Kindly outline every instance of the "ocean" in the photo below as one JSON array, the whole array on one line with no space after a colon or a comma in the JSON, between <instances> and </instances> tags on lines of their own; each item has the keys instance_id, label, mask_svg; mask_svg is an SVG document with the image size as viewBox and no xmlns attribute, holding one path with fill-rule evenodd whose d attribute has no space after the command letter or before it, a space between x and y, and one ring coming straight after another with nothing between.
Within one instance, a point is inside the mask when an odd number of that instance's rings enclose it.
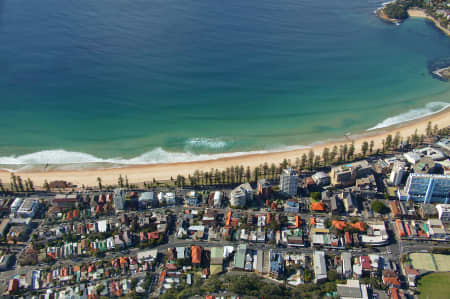
<instances>
[{"instance_id":1,"label":"ocean","mask_svg":"<svg viewBox=\"0 0 450 299\"><path fill-rule=\"evenodd\" d=\"M0 0L0 167L16 169L39 164L67 164L86 165L91 163L104 165L161 163L198 160L299 147L313 143L390 125L438 111L450 105L450 83L433 79L427 66L434 61L450 58L450 39L424 19L410 19L398 26L386 23L376 17L374 10L382 5L382 1L280 0L276 1L154 0L68 0L15 1Z\"/></svg>"}]
</instances>

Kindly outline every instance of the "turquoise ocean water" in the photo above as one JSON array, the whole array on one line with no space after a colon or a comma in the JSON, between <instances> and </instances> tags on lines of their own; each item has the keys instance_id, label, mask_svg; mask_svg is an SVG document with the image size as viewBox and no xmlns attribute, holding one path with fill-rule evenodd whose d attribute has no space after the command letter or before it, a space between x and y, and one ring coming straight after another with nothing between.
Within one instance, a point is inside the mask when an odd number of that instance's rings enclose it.
<instances>
[{"instance_id":1,"label":"turquoise ocean water","mask_svg":"<svg viewBox=\"0 0 450 299\"><path fill-rule=\"evenodd\" d=\"M16 1L0 0L0 165L13 168L31 164L95 162L130 163L151 163L196 160L239 154L250 151L264 151L308 144L402 121L440 110L450 103L450 84L432 78L426 66L432 61L450 58L450 40L429 22L421 19L410 19L399 26L384 23L374 15L374 10L381 5L381 1L281 0L276 1L156 0L66 0Z\"/></svg>"}]
</instances>

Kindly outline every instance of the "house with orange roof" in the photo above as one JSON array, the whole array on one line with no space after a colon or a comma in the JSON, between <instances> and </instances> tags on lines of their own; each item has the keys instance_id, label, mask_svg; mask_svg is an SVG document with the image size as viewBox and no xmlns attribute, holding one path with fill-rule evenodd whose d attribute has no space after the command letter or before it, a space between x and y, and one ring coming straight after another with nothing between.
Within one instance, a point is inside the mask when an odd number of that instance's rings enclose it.
<instances>
[{"instance_id":1,"label":"house with orange roof","mask_svg":"<svg viewBox=\"0 0 450 299\"><path fill-rule=\"evenodd\" d=\"M202 248L199 246L192 246L191 248L191 252L192 264L200 265L201 263Z\"/></svg>"},{"instance_id":2,"label":"house with orange roof","mask_svg":"<svg viewBox=\"0 0 450 299\"><path fill-rule=\"evenodd\" d=\"M344 230L347 226L346 222L344 221L336 220L332 220L332 226L339 230Z\"/></svg>"},{"instance_id":3,"label":"house with orange roof","mask_svg":"<svg viewBox=\"0 0 450 299\"><path fill-rule=\"evenodd\" d=\"M351 227L360 231L363 232L365 231L364 223L362 222L354 222L356 223L351 223L350 225Z\"/></svg>"},{"instance_id":4,"label":"house with orange roof","mask_svg":"<svg viewBox=\"0 0 450 299\"><path fill-rule=\"evenodd\" d=\"M322 203L316 202L312 202L311 205L311 210L315 212L326 212L326 208L324 204Z\"/></svg>"}]
</instances>

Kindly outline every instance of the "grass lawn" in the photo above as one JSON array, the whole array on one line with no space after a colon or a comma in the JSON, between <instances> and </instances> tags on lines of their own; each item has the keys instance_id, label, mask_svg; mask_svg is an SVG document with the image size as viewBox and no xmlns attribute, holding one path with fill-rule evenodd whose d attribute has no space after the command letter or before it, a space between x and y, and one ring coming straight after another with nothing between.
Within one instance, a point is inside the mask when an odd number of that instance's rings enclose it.
<instances>
[{"instance_id":1,"label":"grass lawn","mask_svg":"<svg viewBox=\"0 0 450 299\"><path fill-rule=\"evenodd\" d=\"M436 298L443 299L450 299L450 273L431 273L433 274L428 274L419 279L418 284L418 288L420 292L419 299L432 299Z\"/></svg>"},{"instance_id":2,"label":"grass lawn","mask_svg":"<svg viewBox=\"0 0 450 299\"><path fill-rule=\"evenodd\" d=\"M439 271L450 271L450 255L434 254L433 255L435 260Z\"/></svg>"},{"instance_id":3,"label":"grass lawn","mask_svg":"<svg viewBox=\"0 0 450 299\"><path fill-rule=\"evenodd\" d=\"M437 270L434 265L431 254L429 253L412 253L409 255L412 262L413 268L418 269L429 271L435 271Z\"/></svg>"}]
</instances>

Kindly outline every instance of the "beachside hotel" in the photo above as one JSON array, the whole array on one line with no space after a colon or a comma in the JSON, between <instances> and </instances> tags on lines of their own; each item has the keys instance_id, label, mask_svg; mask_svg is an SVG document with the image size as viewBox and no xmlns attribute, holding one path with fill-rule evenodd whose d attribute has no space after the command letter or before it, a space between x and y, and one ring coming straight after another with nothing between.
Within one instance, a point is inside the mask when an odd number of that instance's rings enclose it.
<instances>
[{"instance_id":1,"label":"beachside hotel","mask_svg":"<svg viewBox=\"0 0 450 299\"><path fill-rule=\"evenodd\" d=\"M449 203L450 191L450 175L421 174L411 173L408 178L404 189L398 189L398 196L400 200L412 200L416 202L431 203Z\"/></svg>"}]
</instances>

